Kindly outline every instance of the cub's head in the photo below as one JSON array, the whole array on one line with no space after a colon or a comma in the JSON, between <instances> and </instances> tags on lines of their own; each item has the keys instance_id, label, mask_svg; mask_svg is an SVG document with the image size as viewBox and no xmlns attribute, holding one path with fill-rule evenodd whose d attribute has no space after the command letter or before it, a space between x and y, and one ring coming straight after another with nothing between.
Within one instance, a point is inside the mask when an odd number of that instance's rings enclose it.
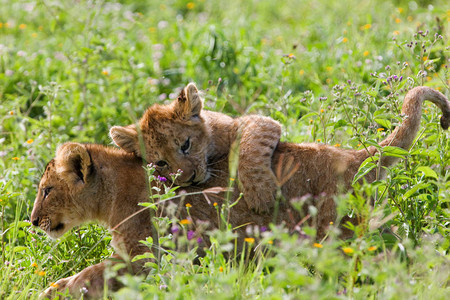
<instances>
[{"instance_id":1,"label":"cub's head","mask_svg":"<svg viewBox=\"0 0 450 300\"><path fill-rule=\"evenodd\" d=\"M59 147L55 158L48 163L39 184L38 190L31 216L31 221L33 225L38 226L48 234L52 238L56 239L75 226L79 225L86 220L85 207L80 201L80 193L83 189L90 175L92 167L91 159L87 150L83 145L75 143L66 143Z\"/></svg>"},{"instance_id":2,"label":"cub's head","mask_svg":"<svg viewBox=\"0 0 450 300\"><path fill-rule=\"evenodd\" d=\"M207 166L207 151L210 141L210 134L201 115L202 109L202 100L194 83L189 83L181 92L177 100L168 105L154 105L148 108L139 122L140 134L138 128L134 125L123 127L115 126L110 129L110 136L117 145L128 152L134 153L138 156L145 158L148 163L153 163L160 175L170 178L170 174L182 169L183 173L177 179L176 184L184 186L205 182L210 177Z\"/></svg>"}]
</instances>

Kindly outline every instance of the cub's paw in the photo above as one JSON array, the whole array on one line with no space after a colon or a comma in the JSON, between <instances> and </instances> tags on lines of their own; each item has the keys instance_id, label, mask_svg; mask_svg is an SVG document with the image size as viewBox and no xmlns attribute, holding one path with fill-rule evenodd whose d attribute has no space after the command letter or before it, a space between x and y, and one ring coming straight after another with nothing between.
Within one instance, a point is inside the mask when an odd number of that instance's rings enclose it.
<instances>
[{"instance_id":1,"label":"cub's paw","mask_svg":"<svg viewBox=\"0 0 450 300\"><path fill-rule=\"evenodd\" d=\"M79 274L78 274L65 278L63 278L52 284L44 292L40 294L39 299L53 299L59 296L69 296L78 297L82 295L87 298L96 297L98 293L96 293L97 291L92 289L87 286L85 278Z\"/></svg>"},{"instance_id":2,"label":"cub's paw","mask_svg":"<svg viewBox=\"0 0 450 300\"><path fill-rule=\"evenodd\" d=\"M245 188L245 185L243 188L244 197L245 201L250 209L259 214L267 213L271 213L275 205L277 187L275 182L266 182L258 184L253 184L253 186Z\"/></svg>"},{"instance_id":3,"label":"cub's paw","mask_svg":"<svg viewBox=\"0 0 450 300\"><path fill-rule=\"evenodd\" d=\"M41 299L52 299L56 297L58 293L59 294L65 295L69 293L69 283L73 276L65 278L63 278L54 283L51 284L50 287L40 294L39 297Z\"/></svg>"}]
</instances>

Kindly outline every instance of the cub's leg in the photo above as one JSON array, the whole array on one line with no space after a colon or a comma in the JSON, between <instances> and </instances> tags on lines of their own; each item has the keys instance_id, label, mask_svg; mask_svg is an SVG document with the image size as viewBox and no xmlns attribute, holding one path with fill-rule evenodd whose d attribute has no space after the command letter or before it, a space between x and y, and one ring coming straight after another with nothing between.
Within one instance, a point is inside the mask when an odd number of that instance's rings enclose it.
<instances>
[{"instance_id":1,"label":"cub's leg","mask_svg":"<svg viewBox=\"0 0 450 300\"><path fill-rule=\"evenodd\" d=\"M80 272L70 277L60 279L50 287L45 290L40 296L40 298L48 298L52 299L58 291L64 294L68 289L69 294L74 297L80 297L82 294L84 298L89 298L98 299L102 298L105 283L104 280L104 273L106 268L117 263L125 263L123 259L118 255L116 254L109 259L98 264L86 268ZM132 263L129 267L125 267L118 271L118 275L122 275L126 272L131 270L133 274L138 274L144 271L144 260L140 260ZM119 281L114 278L110 278L107 283L108 289L114 291L119 289L122 285Z\"/></svg>"},{"instance_id":2,"label":"cub's leg","mask_svg":"<svg viewBox=\"0 0 450 300\"><path fill-rule=\"evenodd\" d=\"M240 146L238 172L238 177L245 200L249 208L259 213L265 213L270 211L273 207L275 203L275 197L277 189L276 178L271 165L272 155L280 139L281 133L281 128L280 124L271 118L255 115L239 117L237 120L240 132Z\"/></svg>"}]
</instances>

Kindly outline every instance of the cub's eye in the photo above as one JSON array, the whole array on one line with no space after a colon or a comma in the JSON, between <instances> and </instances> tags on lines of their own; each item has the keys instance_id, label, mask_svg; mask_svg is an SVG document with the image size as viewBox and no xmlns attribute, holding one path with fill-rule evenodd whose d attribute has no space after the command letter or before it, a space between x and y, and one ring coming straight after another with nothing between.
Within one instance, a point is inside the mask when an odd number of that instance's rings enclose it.
<instances>
[{"instance_id":1,"label":"cub's eye","mask_svg":"<svg viewBox=\"0 0 450 300\"><path fill-rule=\"evenodd\" d=\"M180 148L183 153L183 154L187 154L187 152L189 149L191 145L190 140L190 138L188 138L185 142L181 147L182 148Z\"/></svg>"},{"instance_id":2,"label":"cub's eye","mask_svg":"<svg viewBox=\"0 0 450 300\"><path fill-rule=\"evenodd\" d=\"M47 197L50 192L52 188L53 187L46 187L48 188L44 188L43 191L43 197L44 199L47 198Z\"/></svg>"},{"instance_id":3,"label":"cub's eye","mask_svg":"<svg viewBox=\"0 0 450 300\"><path fill-rule=\"evenodd\" d=\"M168 163L166 161L162 160L158 161L156 163L157 166L162 168L163 167L168 166Z\"/></svg>"}]
</instances>

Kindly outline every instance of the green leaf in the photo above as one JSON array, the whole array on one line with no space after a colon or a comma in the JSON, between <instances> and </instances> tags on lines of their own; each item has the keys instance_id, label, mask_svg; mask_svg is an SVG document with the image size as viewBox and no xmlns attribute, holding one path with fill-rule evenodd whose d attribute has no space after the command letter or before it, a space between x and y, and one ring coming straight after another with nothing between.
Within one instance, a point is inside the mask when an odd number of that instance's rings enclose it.
<instances>
[{"instance_id":1,"label":"green leaf","mask_svg":"<svg viewBox=\"0 0 450 300\"><path fill-rule=\"evenodd\" d=\"M426 177L430 177L436 179L437 181L438 177L438 176L436 172L429 167L427 166L421 166L417 168L417 171L419 171L423 172Z\"/></svg>"},{"instance_id":2,"label":"green leaf","mask_svg":"<svg viewBox=\"0 0 450 300\"><path fill-rule=\"evenodd\" d=\"M153 203L149 202L143 202L138 204L141 206L148 207L152 209L157 210L157 206Z\"/></svg>"},{"instance_id":3,"label":"green leaf","mask_svg":"<svg viewBox=\"0 0 450 300\"><path fill-rule=\"evenodd\" d=\"M414 186L403 195L403 198L406 199L410 197L420 189L428 188L427 187L431 184L427 183L421 183Z\"/></svg>"},{"instance_id":4,"label":"green leaf","mask_svg":"<svg viewBox=\"0 0 450 300\"><path fill-rule=\"evenodd\" d=\"M301 117L300 120L303 120L309 118L313 116L317 116L319 114L315 112L311 112L313 113L309 113Z\"/></svg>"},{"instance_id":5,"label":"green leaf","mask_svg":"<svg viewBox=\"0 0 450 300\"><path fill-rule=\"evenodd\" d=\"M334 127L335 129L338 128L348 125L348 122L345 120L342 119L340 120L334 124Z\"/></svg>"},{"instance_id":6,"label":"green leaf","mask_svg":"<svg viewBox=\"0 0 450 300\"><path fill-rule=\"evenodd\" d=\"M363 144L376 147L377 149L381 149L382 148L378 143L377 141L373 140L368 140L363 143Z\"/></svg>"},{"instance_id":7,"label":"green leaf","mask_svg":"<svg viewBox=\"0 0 450 300\"><path fill-rule=\"evenodd\" d=\"M16 246L16 248L15 246L13 250L16 254L16 252L20 252L28 250L28 247L24 246Z\"/></svg>"},{"instance_id":8,"label":"green leaf","mask_svg":"<svg viewBox=\"0 0 450 300\"><path fill-rule=\"evenodd\" d=\"M385 119L376 118L373 120L381 126L385 128L391 128L391 122L389 120Z\"/></svg>"},{"instance_id":9,"label":"green leaf","mask_svg":"<svg viewBox=\"0 0 450 300\"><path fill-rule=\"evenodd\" d=\"M354 177L352 184L354 184L367 174L369 172L377 166L376 162L378 161L379 157L379 155L375 155L368 158L364 161L363 162L359 168L357 173Z\"/></svg>"},{"instance_id":10,"label":"green leaf","mask_svg":"<svg viewBox=\"0 0 450 300\"><path fill-rule=\"evenodd\" d=\"M387 147L383 147L383 155L386 156L391 156L396 157L403 158L409 154L410 153L406 150L398 147L392 146L385 146Z\"/></svg>"}]
</instances>

